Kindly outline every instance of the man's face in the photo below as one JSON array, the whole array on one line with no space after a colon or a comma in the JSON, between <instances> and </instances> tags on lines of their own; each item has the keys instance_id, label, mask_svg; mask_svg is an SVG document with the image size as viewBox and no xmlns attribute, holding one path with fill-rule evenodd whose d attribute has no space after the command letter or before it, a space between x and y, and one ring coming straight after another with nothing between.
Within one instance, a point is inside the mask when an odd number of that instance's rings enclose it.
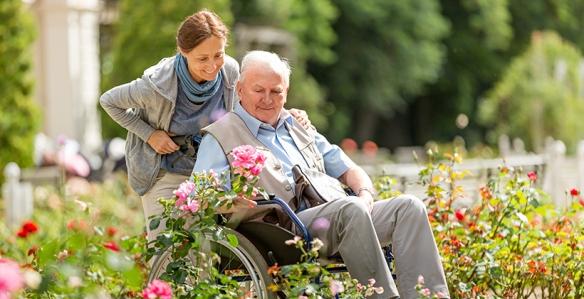
<instances>
[{"instance_id":1,"label":"man's face","mask_svg":"<svg viewBox=\"0 0 584 299\"><path fill-rule=\"evenodd\" d=\"M265 123L275 126L279 119L280 114L287 99L287 94L288 88L286 80L283 76L268 68L263 66L251 66L246 72L244 80L237 83L237 91L242 105L245 110L257 119Z\"/></svg>"}]
</instances>

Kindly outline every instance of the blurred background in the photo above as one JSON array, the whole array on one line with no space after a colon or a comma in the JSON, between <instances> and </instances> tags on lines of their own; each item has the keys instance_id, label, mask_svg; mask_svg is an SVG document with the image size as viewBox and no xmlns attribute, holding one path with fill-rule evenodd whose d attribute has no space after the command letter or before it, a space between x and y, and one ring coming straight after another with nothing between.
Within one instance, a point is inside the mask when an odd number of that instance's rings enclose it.
<instances>
[{"instance_id":1,"label":"blurred background","mask_svg":"<svg viewBox=\"0 0 584 299\"><path fill-rule=\"evenodd\" d=\"M505 157L512 154L543 153L556 141L561 141L558 151L577 156L579 142L584 136L584 58L584 1L578 0L394 0L192 0L170 1L144 0L1 0L0 5L0 131L0 168L11 160L24 167L46 163L48 144L71 144L70 151L81 153L92 169L103 168L106 146L115 137L125 137L126 132L103 112L97 102L101 93L116 85L128 82L140 76L144 69L175 53L175 34L180 23L185 17L202 8L212 9L232 28L228 53L239 60L250 49L264 49L277 52L290 59L293 69L288 106L306 110L315 126L332 141L340 144L349 152L373 153L375 160L360 159L365 163L375 161L413 162L414 152L423 157L426 147L460 148L469 156L479 158Z\"/></svg>"}]
</instances>

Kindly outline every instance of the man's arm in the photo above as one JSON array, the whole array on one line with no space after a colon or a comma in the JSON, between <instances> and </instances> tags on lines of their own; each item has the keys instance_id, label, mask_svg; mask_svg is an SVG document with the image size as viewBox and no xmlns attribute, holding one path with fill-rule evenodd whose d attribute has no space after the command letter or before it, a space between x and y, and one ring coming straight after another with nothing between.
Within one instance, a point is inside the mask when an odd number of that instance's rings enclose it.
<instances>
[{"instance_id":1,"label":"man's arm","mask_svg":"<svg viewBox=\"0 0 584 299\"><path fill-rule=\"evenodd\" d=\"M219 175L227 171L227 178L226 187L230 189L231 185L229 174L229 163L220 145L216 139L210 134L206 134L202 139L198 149L196 161L194 167L193 172L198 173L212 170Z\"/></svg>"},{"instance_id":2,"label":"man's arm","mask_svg":"<svg viewBox=\"0 0 584 299\"><path fill-rule=\"evenodd\" d=\"M360 167L355 164L355 165L345 172L339 179L343 183L348 186L356 193L358 197L366 201L371 210L373 204L374 198L375 193L372 181L364 170Z\"/></svg>"},{"instance_id":3,"label":"man's arm","mask_svg":"<svg viewBox=\"0 0 584 299\"><path fill-rule=\"evenodd\" d=\"M336 145L331 144L323 135L316 133L315 138L316 145L323 156L325 164L325 168L328 175L335 177L348 186L357 194L357 196L365 200L371 208L373 203L374 195L375 191L374 190L372 181L363 169L356 164Z\"/></svg>"}]
</instances>

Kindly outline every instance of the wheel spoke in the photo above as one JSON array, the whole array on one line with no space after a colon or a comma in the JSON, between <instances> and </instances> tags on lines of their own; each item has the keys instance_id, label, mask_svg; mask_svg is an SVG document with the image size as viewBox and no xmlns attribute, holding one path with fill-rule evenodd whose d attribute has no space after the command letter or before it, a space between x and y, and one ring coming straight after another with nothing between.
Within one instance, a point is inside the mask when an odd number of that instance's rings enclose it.
<instances>
[{"instance_id":1,"label":"wheel spoke","mask_svg":"<svg viewBox=\"0 0 584 299\"><path fill-rule=\"evenodd\" d=\"M247 239L243 240L247 244L243 247L240 241L240 246L234 247L225 240L216 241L209 237L207 241L203 241L200 252L205 253L205 259L211 259L212 252L218 255L219 259L218 263L215 265L220 273L229 276L238 283L241 289L253 298L260 298L262 299L273 298L267 295L266 288L270 278L264 273L268 267L256 248L248 248L253 246ZM170 254L165 253L155 260L149 280L151 281L158 277L164 272L166 265L171 257ZM196 254L189 254L189 258L194 265L204 262L200 256ZM203 271L200 277L208 277ZM189 280L192 284L195 277L190 277ZM239 234L238 239L243 237Z\"/></svg>"}]
</instances>

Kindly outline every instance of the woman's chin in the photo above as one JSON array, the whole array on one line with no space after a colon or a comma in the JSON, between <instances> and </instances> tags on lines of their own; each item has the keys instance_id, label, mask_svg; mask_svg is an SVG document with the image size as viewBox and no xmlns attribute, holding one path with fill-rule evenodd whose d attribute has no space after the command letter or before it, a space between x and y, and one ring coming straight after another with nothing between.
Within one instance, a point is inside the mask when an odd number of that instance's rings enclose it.
<instances>
[{"instance_id":1,"label":"woman's chin","mask_svg":"<svg viewBox=\"0 0 584 299\"><path fill-rule=\"evenodd\" d=\"M204 74L204 79L207 81L212 81L216 79L218 74L218 71L217 73L209 74Z\"/></svg>"}]
</instances>

